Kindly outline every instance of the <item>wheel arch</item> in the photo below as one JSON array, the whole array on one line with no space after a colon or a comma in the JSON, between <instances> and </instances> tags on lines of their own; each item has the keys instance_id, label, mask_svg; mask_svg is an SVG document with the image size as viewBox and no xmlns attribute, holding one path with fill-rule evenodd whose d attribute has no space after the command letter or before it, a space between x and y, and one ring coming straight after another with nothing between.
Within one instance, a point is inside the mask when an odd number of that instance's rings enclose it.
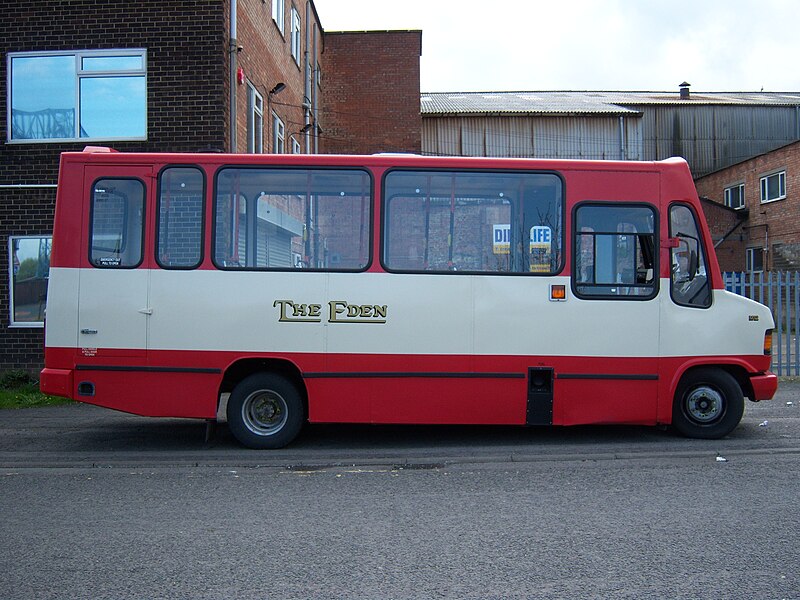
<instances>
[{"instance_id":1,"label":"wheel arch","mask_svg":"<svg viewBox=\"0 0 800 600\"><path fill-rule=\"evenodd\" d=\"M682 382L694 372L701 369L719 369L728 373L737 381L745 397L752 399L754 396L753 388L748 375L748 371L747 367L744 363L736 361L726 362L708 362L695 361L684 364L681 369L676 370L670 384L667 397L672 402L678 389Z\"/></svg>"},{"instance_id":2,"label":"wheel arch","mask_svg":"<svg viewBox=\"0 0 800 600\"><path fill-rule=\"evenodd\" d=\"M304 380L300 369L293 361L282 358L245 357L239 359L232 363L225 369L221 383L218 396L231 393L238 383L251 375L258 373L272 373L282 376L295 386L304 402L306 410L308 410L308 395Z\"/></svg>"}]
</instances>

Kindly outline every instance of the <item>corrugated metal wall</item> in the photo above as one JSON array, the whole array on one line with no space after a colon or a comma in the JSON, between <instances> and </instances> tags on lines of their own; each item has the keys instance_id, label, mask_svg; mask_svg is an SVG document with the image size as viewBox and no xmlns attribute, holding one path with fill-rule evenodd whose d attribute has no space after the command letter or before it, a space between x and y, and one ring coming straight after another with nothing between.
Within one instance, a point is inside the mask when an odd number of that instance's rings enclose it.
<instances>
[{"instance_id":1,"label":"corrugated metal wall","mask_svg":"<svg viewBox=\"0 0 800 600\"><path fill-rule=\"evenodd\" d=\"M682 107L673 105L640 107L643 113L644 145L644 154L647 160L658 160L674 156L681 156L687 159L695 176L700 176L758 155L795 141L798 136L798 115L796 107L734 106L702 106Z\"/></svg>"},{"instance_id":2,"label":"corrugated metal wall","mask_svg":"<svg viewBox=\"0 0 800 600\"><path fill-rule=\"evenodd\" d=\"M446 117L423 115L422 150L424 154L475 156L649 160L659 160L675 156L685 157L697 177L793 142L800 138L800 108L793 106L712 105L651 105L630 105L641 112L641 116L624 116L620 127L620 116L588 116Z\"/></svg>"},{"instance_id":3,"label":"corrugated metal wall","mask_svg":"<svg viewBox=\"0 0 800 600\"><path fill-rule=\"evenodd\" d=\"M643 160L641 119L637 117L624 117L621 122L619 116L603 117L423 117L422 142L422 153L430 155L603 159L620 159Z\"/></svg>"}]
</instances>

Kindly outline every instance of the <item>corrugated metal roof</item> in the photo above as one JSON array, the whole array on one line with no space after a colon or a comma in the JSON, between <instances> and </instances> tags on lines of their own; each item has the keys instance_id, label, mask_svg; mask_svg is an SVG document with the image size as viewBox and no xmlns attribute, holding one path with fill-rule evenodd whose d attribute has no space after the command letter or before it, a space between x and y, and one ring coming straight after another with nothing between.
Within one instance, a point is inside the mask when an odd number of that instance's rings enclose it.
<instances>
[{"instance_id":1,"label":"corrugated metal roof","mask_svg":"<svg viewBox=\"0 0 800 600\"><path fill-rule=\"evenodd\" d=\"M421 94L421 111L423 115L513 115L536 114L565 115L572 114L637 115L641 114L634 106L655 105L675 105L679 106L704 105L796 106L800 105L800 92L692 92L689 99L682 100L677 92L558 91L513 92L438 92Z\"/></svg>"}]
</instances>

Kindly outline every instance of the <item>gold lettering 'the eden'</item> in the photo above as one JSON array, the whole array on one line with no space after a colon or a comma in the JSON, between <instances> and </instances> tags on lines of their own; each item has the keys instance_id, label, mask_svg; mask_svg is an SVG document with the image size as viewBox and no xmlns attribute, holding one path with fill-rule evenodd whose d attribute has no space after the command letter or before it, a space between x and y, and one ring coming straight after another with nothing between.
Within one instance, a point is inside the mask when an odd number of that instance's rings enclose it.
<instances>
[{"instance_id":1,"label":"gold lettering 'the eden'","mask_svg":"<svg viewBox=\"0 0 800 600\"><path fill-rule=\"evenodd\" d=\"M387 305L360 305L350 304L345 301L329 301L329 322L334 323L387 323Z\"/></svg>"},{"instance_id":2,"label":"gold lettering 'the eden'","mask_svg":"<svg viewBox=\"0 0 800 600\"><path fill-rule=\"evenodd\" d=\"M296 303L290 300L277 300L273 303L273 307L278 307L280 310L279 322L309 322L318 323L322 321L321 304L302 304Z\"/></svg>"}]
</instances>

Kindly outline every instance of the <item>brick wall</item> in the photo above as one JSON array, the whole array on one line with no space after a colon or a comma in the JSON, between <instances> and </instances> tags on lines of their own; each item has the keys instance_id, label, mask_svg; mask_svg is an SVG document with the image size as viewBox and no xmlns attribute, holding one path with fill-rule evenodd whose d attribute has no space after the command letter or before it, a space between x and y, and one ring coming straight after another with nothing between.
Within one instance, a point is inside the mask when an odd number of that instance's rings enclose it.
<instances>
[{"instance_id":1,"label":"brick wall","mask_svg":"<svg viewBox=\"0 0 800 600\"><path fill-rule=\"evenodd\" d=\"M795 142L774 151L764 154L696 180L698 193L720 204L724 203L724 189L736 184L745 183L745 207L748 216L739 234L738 232L718 250L718 254L728 260L722 270L745 270L745 248L766 248L765 268L800 270L800 142ZM760 177L780 170L786 170L786 199L765 203L760 202ZM713 219L709 216L710 225Z\"/></svg>"},{"instance_id":2,"label":"brick wall","mask_svg":"<svg viewBox=\"0 0 800 600\"><path fill-rule=\"evenodd\" d=\"M739 271L743 269L741 265L744 258L744 231L743 227L745 214L741 212L725 207L722 203L703 197L701 205L715 245L721 241L720 245L715 248L721 271Z\"/></svg>"},{"instance_id":3,"label":"brick wall","mask_svg":"<svg viewBox=\"0 0 800 600\"><path fill-rule=\"evenodd\" d=\"M5 6L0 25L0 94L5 115L7 94L7 52L133 48L147 48L147 141L106 143L120 151L191 151L226 148L228 59L227 48L227 19L228 5L226 0L200 0L189 3L172 0L72 0L68 2L47 2L40 0L22 0ZM41 328L10 328L9 283L9 235L43 235L51 233L55 190L48 188L7 188L0 188L0 371L10 368L23 368L34 371L41 368L43 337ZM60 152L81 150L85 143L75 142L7 144L7 122L5 116L0 120L0 185L39 184L56 184Z\"/></svg>"},{"instance_id":4,"label":"brick wall","mask_svg":"<svg viewBox=\"0 0 800 600\"><path fill-rule=\"evenodd\" d=\"M386 31L382 32L326 32L323 58L323 110L319 119L322 129L322 151L327 153L366 154L381 152L421 152L420 77L421 31Z\"/></svg>"},{"instance_id":5,"label":"brick wall","mask_svg":"<svg viewBox=\"0 0 800 600\"><path fill-rule=\"evenodd\" d=\"M314 152L313 133L301 132L308 120L320 119L330 152L420 151L419 74L421 31L327 35L324 59L321 28L311 0L238 0L237 65L263 98L263 152L272 152L272 110L285 124L285 151L292 152L292 135L300 143L302 152ZM94 142L129 152L229 150L229 0L199 0L190 3L173 0L72 0L65 2L21 0L5 7L0 26L0 99L7 100L7 52L141 48L147 49L147 140ZM51 234L55 189L38 187L18 188L0 187L0 370L15 368L40 369L42 358L42 329L10 328L8 236ZM7 120L0 118L0 186L56 184L60 152L82 150L83 142L7 143ZM237 152L247 149L247 84L237 84ZM291 56L291 7L297 7L301 23L301 51L299 63ZM279 1L286 5L283 35L272 19L272 3ZM322 94L312 85L309 97L305 88L308 73L315 79L317 63L323 65ZM326 85L334 96L330 104L321 104ZM285 83L285 90L270 97L268 92L278 83Z\"/></svg>"},{"instance_id":6,"label":"brick wall","mask_svg":"<svg viewBox=\"0 0 800 600\"><path fill-rule=\"evenodd\" d=\"M263 132L263 152L268 153L274 150L272 143L273 129L271 113L275 113L285 124L285 152L292 153L291 136L299 142L303 153L313 153L313 143L301 130L305 124L305 112L303 108L305 89L306 60L310 60L312 70L316 65L316 57L322 49L320 27L312 4L307 0L272 0L265 2L258 0L239 0L237 34L241 50L237 57L238 65L243 71L246 83L237 85L237 148L239 152L247 151L247 119L248 115L247 82L251 84L263 98L264 123ZM291 53L291 7L296 8L300 17L301 52L297 62ZM272 2L285 2L284 28L282 34L272 17ZM277 83L284 83L286 88L270 97L269 92ZM313 90L309 89L309 104L312 99Z\"/></svg>"},{"instance_id":7,"label":"brick wall","mask_svg":"<svg viewBox=\"0 0 800 600\"><path fill-rule=\"evenodd\" d=\"M51 233L54 204L54 189L33 189L20 190L0 190L0 311L0 372L6 369L24 369L35 371L41 367L43 344L43 330L34 328L10 328L9 279L9 235L45 235Z\"/></svg>"}]
</instances>

